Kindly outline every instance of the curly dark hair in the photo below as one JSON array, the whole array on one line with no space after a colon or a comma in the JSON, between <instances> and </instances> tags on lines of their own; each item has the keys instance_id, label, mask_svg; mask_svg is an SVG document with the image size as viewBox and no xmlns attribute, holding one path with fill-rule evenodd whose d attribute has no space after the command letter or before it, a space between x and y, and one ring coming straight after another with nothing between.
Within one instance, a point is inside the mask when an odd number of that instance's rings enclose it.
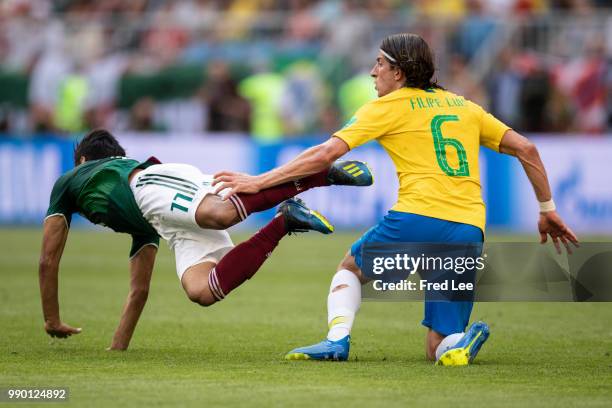
<instances>
[{"instance_id":1,"label":"curly dark hair","mask_svg":"<svg viewBox=\"0 0 612 408\"><path fill-rule=\"evenodd\" d=\"M425 40L418 35L410 33L401 33L391 35L383 39L380 49L394 60L392 60L385 56L392 66L398 67L404 74L406 78L405 87L424 89L434 88L443 89L433 77L435 72L435 67L432 53L429 46Z\"/></svg>"},{"instance_id":2,"label":"curly dark hair","mask_svg":"<svg viewBox=\"0 0 612 408\"><path fill-rule=\"evenodd\" d=\"M86 160L96 160L116 156L125 156L126 152L113 135L105 129L95 129L86 135L74 148L74 158L75 166L80 165L81 157L85 157Z\"/></svg>"}]
</instances>

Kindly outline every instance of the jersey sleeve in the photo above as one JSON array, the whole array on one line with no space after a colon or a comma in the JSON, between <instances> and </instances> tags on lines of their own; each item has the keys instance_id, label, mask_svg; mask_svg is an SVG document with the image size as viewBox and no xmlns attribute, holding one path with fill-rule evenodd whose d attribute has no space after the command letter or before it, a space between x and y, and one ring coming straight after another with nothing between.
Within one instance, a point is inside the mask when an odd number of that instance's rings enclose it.
<instances>
[{"instance_id":1,"label":"jersey sleeve","mask_svg":"<svg viewBox=\"0 0 612 408\"><path fill-rule=\"evenodd\" d=\"M76 210L76 206L74 200L71 196L68 188L70 179L68 175L63 175L55 183L51 193L49 206L45 218L52 216L59 215L63 216L65 219L68 227L70 227L72 215Z\"/></svg>"},{"instance_id":2,"label":"jersey sleeve","mask_svg":"<svg viewBox=\"0 0 612 408\"><path fill-rule=\"evenodd\" d=\"M158 248L159 246L159 236L155 235L132 235L132 244L129 255L130 259L134 257L144 246L148 245L152 245Z\"/></svg>"},{"instance_id":3,"label":"jersey sleeve","mask_svg":"<svg viewBox=\"0 0 612 408\"><path fill-rule=\"evenodd\" d=\"M497 152L499 152L499 146L503 137L507 130L512 129L489 113L477 104L470 102L473 108L476 112L476 114L480 121L480 145L484 146Z\"/></svg>"},{"instance_id":4,"label":"jersey sleeve","mask_svg":"<svg viewBox=\"0 0 612 408\"><path fill-rule=\"evenodd\" d=\"M390 104L374 100L362 106L350 120L338 131L332 135L341 139L346 142L349 148L352 149L382 136L390 131L392 124L392 115L388 111Z\"/></svg>"}]
</instances>

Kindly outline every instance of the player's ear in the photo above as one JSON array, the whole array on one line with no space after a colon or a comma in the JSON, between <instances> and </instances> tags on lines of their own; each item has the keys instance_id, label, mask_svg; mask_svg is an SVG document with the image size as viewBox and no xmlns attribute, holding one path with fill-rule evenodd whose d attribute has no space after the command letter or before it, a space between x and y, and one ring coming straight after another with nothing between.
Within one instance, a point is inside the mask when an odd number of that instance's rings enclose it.
<instances>
[{"instance_id":1,"label":"player's ear","mask_svg":"<svg viewBox=\"0 0 612 408\"><path fill-rule=\"evenodd\" d=\"M399 82L405 82L405 77L404 73L399 67L395 66L394 69L394 79Z\"/></svg>"},{"instance_id":2,"label":"player's ear","mask_svg":"<svg viewBox=\"0 0 612 408\"><path fill-rule=\"evenodd\" d=\"M85 156L81 156L79 160L79 164L82 164L86 162L87 160Z\"/></svg>"}]
</instances>

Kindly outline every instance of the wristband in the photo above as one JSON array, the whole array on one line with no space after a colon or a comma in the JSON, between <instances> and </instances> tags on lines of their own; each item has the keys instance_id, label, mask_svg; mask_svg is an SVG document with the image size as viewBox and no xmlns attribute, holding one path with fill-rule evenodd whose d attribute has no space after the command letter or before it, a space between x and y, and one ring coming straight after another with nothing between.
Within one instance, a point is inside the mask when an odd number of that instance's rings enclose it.
<instances>
[{"instance_id":1,"label":"wristband","mask_svg":"<svg viewBox=\"0 0 612 408\"><path fill-rule=\"evenodd\" d=\"M548 201L543 202L539 202L539 206L540 210L541 213L555 211L556 209L556 207L553 199L552 198Z\"/></svg>"}]
</instances>

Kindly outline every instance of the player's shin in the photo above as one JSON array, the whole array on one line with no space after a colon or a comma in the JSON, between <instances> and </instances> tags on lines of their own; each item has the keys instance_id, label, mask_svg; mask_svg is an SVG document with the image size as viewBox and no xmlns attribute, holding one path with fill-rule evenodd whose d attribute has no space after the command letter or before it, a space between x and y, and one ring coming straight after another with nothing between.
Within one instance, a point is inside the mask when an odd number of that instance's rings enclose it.
<instances>
[{"instance_id":1,"label":"player's shin","mask_svg":"<svg viewBox=\"0 0 612 408\"><path fill-rule=\"evenodd\" d=\"M242 220L252 213L266 210L274 207L284 201L312 188L330 185L330 183L327 179L328 169L296 181L289 182L263 190L254 194L246 194L240 193L233 196L229 199L236 209Z\"/></svg>"},{"instance_id":2,"label":"player's shin","mask_svg":"<svg viewBox=\"0 0 612 408\"><path fill-rule=\"evenodd\" d=\"M329 331L327 336L328 340L337 341L349 335L354 321L355 316L360 307L361 299L361 283L355 274L348 270L344 269L337 272L333 277L328 298L328 319Z\"/></svg>"},{"instance_id":3,"label":"player's shin","mask_svg":"<svg viewBox=\"0 0 612 408\"><path fill-rule=\"evenodd\" d=\"M284 217L281 213L248 240L238 245L225 255L211 272L209 275L209 286L213 294L217 301L221 300L234 289L252 277L258 270L267 258L276 247L278 243L287 233Z\"/></svg>"}]
</instances>

